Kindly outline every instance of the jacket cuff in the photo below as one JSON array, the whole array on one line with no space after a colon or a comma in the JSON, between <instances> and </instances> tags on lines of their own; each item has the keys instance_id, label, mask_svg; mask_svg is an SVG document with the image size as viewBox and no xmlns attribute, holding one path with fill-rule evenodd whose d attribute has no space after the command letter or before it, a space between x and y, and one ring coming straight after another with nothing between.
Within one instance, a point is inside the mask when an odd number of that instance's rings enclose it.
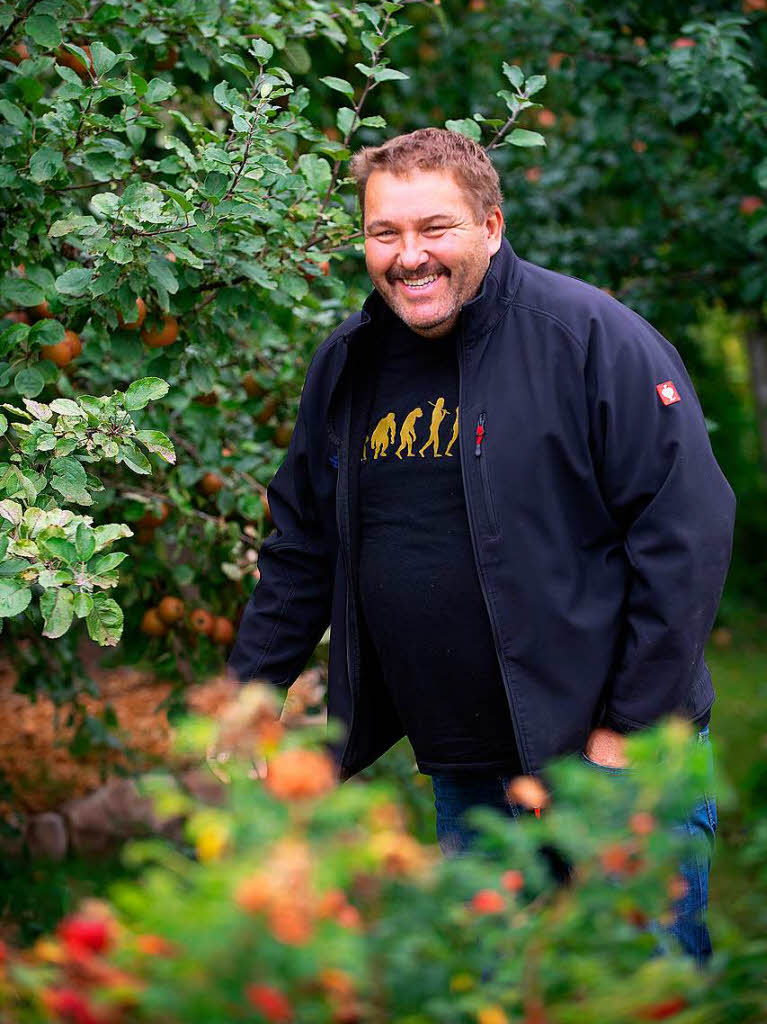
<instances>
[{"instance_id":1,"label":"jacket cuff","mask_svg":"<svg viewBox=\"0 0 767 1024\"><path fill-rule=\"evenodd\" d=\"M624 735L642 730L648 727L645 723L639 723L626 718L615 712L607 709L603 716L600 726Z\"/></svg>"}]
</instances>

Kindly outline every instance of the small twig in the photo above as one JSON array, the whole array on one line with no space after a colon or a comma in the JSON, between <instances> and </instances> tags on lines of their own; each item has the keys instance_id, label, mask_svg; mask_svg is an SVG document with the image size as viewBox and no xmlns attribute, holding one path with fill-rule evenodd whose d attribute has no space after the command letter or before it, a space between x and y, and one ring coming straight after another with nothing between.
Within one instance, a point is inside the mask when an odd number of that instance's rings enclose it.
<instances>
[{"instance_id":1,"label":"small twig","mask_svg":"<svg viewBox=\"0 0 767 1024\"><path fill-rule=\"evenodd\" d=\"M488 151L496 147L504 136L516 121L521 111L517 109L497 133L486 148Z\"/></svg>"},{"instance_id":2,"label":"small twig","mask_svg":"<svg viewBox=\"0 0 767 1024\"><path fill-rule=\"evenodd\" d=\"M88 189L102 187L100 186L123 180L119 178L113 178L102 181L95 181L83 184L66 186L55 188L50 187L46 188L46 191L56 193L74 190Z\"/></svg>"},{"instance_id":3,"label":"small twig","mask_svg":"<svg viewBox=\"0 0 767 1024\"><path fill-rule=\"evenodd\" d=\"M199 450L182 436L175 431L169 429L168 433L172 440L186 450L195 460L199 465L203 465L204 461ZM256 488L260 493L266 494L266 487L249 474L245 472L232 467L232 473L244 480L252 486Z\"/></svg>"},{"instance_id":4,"label":"small twig","mask_svg":"<svg viewBox=\"0 0 767 1024\"><path fill-rule=\"evenodd\" d=\"M127 489L119 489L122 496L129 499L140 500L147 498L179 508L179 505L167 496L150 490L131 488ZM222 522L222 517L213 515L197 509L191 509L190 511L193 516L220 526ZM239 539L247 545L255 548L259 546L252 538L239 531Z\"/></svg>"},{"instance_id":5,"label":"small twig","mask_svg":"<svg viewBox=\"0 0 767 1024\"><path fill-rule=\"evenodd\" d=\"M316 234L324 213L333 194L335 188L342 163L341 159L337 159L332 169L330 182L317 214L310 238L303 250L313 247L316 243ZM369 74L366 79L362 93L354 108L354 116L342 142L345 149L348 145L359 118L359 114L369 92L375 83L373 75ZM372 53L372 68L376 67L384 45L383 43ZM387 14L379 32L380 36L384 36L392 14Z\"/></svg>"}]
</instances>

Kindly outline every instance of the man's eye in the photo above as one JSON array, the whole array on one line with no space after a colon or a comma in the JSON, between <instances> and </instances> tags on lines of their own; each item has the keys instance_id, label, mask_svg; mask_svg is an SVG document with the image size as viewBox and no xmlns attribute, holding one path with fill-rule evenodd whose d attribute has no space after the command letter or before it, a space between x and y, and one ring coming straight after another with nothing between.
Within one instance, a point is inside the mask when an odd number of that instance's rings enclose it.
<instances>
[{"instance_id":1,"label":"man's eye","mask_svg":"<svg viewBox=\"0 0 767 1024\"><path fill-rule=\"evenodd\" d=\"M447 230L447 227L443 226L428 226L425 230L430 233L441 233Z\"/></svg>"},{"instance_id":2,"label":"man's eye","mask_svg":"<svg viewBox=\"0 0 767 1024\"><path fill-rule=\"evenodd\" d=\"M386 236L394 235L394 232L388 229L381 231L377 232L374 237L378 238L382 238Z\"/></svg>"}]
</instances>

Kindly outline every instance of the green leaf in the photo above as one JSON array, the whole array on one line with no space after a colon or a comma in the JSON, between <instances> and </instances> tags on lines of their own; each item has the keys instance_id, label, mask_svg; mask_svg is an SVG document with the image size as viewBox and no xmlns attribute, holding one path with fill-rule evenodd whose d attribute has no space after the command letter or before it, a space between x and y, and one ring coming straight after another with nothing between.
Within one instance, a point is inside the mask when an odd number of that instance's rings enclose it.
<instances>
[{"instance_id":1,"label":"green leaf","mask_svg":"<svg viewBox=\"0 0 767 1024\"><path fill-rule=\"evenodd\" d=\"M360 125L371 127L380 127L378 128L386 127L387 123L385 119L380 115L370 115L372 116L365 117L360 121Z\"/></svg>"},{"instance_id":2,"label":"green leaf","mask_svg":"<svg viewBox=\"0 0 767 1024\"><path fill-rule=\"evenodd\" d=\"M17 502L9 499L5 499L0 502L0 518L5 519L13 525L19 525L22 520L22 506Z\"/></svg>"},{"instance_id":3,"label":"green leaf","mask_svg":"<svg viewBox=\"0 0 767 1024\"><path fill-rule=\"evenodd\" d=\"M47 422L51 419L53 414L50 409L46 404L37 402L25 397L23 403L25 407L36 420L40 421Z\"/></svg>"},{"instance_id":4,"label":"green leaf","mask_svg":"<svg viewBox=\"0 0 767 1024\"><path fill-rule=\"evenodd\" d=\"M296 274L286 273L281 276L280 283L281 287L293 298L299 302L307 295L309 289L307 281L303 277Z\"/></svg>"},{"instance_id":5,"label":"green leaf","mask_svg":"<svg viewBox=\"0 0 767 1024\"><path fill-rule=\"evenodd\" d=\"M116 217L119 207L119 198L115 193L109 192L95 194L91 199L90 206L95 212L107 218L112 218Z\"/></svg>"},{"instance_id":6,"label":"green leaf","mask_svg":"<svg viewBox=\"0 0 767 1024\"><path fill-rule=\"evenodd\" d=\"M27 118L23 111L13 103L6 99L0 100L0 113L13 127L24 128L27 124Z\"/></svg>"},{"instance_id":7,"label":"green leaf","mask_svg":"<svg viewBox=\"0 0 767 1024\"><path fill-rule=\"evenodd\" d=\"M132 262L134 257L134 253L133 249L128 241L123 239L118 239L107 246L106 253L107 257L115 263L122 265Z\"/></svg>"},{"instance_id":8,"label":"green leaf","mask_svg":"<svg viewBox=\"0 0 767 1024\"><path fill-rule=\"evenodd\" d=\"M58 414L70 417L87 418L86 412L73 400L63 398L53 399L50 405L51 410Z\"/></svg>"},{"instance_id":9,"label":"green leaf","mask_svg":"<svg viewBox=\"0 0 767 1024\"><path fill-rule=\"evenodd\" d=\"M116 602L102 594L95 594L93 598L93 608L87 616L86 621L89 637L103 646L115 646L118 642L122 633L123 625L123 612Z\"/></svg>"},{"instance_id":10,"label":"green leaf","mask_svg":"<svg viewBox=\"0 0 767 1024\"><path fill-rule=\"evenodd\" d=\"M1 288L3 299L10 305L30 307L42 303L45 298L45 293L41 287L28 279L9 276L3 280Z\"/></svg>"},{"instance_id":11,"label":"green leaf","mask_svg":"<svg viewBox=\"0 0 767 1024\"><path fill-rule=\"evenodd\" d=\"M357 3L357 10L366 17L368 21L372 24L375 29L379 27L381 14L377 9L366 3Z\"/></svg>"},{"instance_id":12,"label":"green leaf","mask_svg":"<svg viewBox=\"0 0 767 1024\"><path fill-rule=\"evenodd\" d=\"M140 98L144 96L148 87L148 84L144 78L133 72L131 72L130 77L132 87L137 97Z\"/></svg>"},{"instance_id":13,"label":"green leaf","mask_svg":"<svg viewBox=\"0 0 767 1024\"><path fill-rule=\"evenodd\" d=\"M93 598L88 594L84 592L78 592L74 598L74 614L79 618L85 618L92 610L94 605Z\"/></svg>"},{"instance_id":14,"label":"green leaf","mask_svg":"<svg viewBox=\"0 0 767 1024\"><path fill-rule=\"evenodd\" d=\"M514 87L520 89L524 80L524 75L520 67L516 65L510 65L506 62L503 62L502 68L504 73Z\"/></svg>"},{"instance_id":15,"label":"green leaf","mask_svg":"<svg viewBox=\"0 0 767 1024\"><path fill-rule=\"evenodd\" d=\"M30 603L32 595L31 589L27 585L9 581L0 583L0 618L14 617L24 611Z\"/></svg>"},{"instance_id":16,"label":"green leaf","mask_svg":"<svg viewBox=\"0 0 767 1024\"><path fill-rule=\"evenodd\" d=\"M41 372L34 366L30 366L19 371L14 378L14 388L21 394L32 398L39 394L43 389L45 385L45 381Z\"/></svg>"},{"instance_id":17,"label":"green leaf","mask_svg":"<svg viewBox=\"0 0 767 1024\"><path fill-rule=\"evenodd\" d=\"M95 527L94 531L96 543L96 551L99 551L120 538L133 536L133 532L127 524L123 523L111 523Z\"/></svg>"},{"instance_id":18,"label":"green leaf","mask_svg":"<svg viewBox=\"0 0 767 1024\"><path fill-rule=\"evenodd\" d=\"M49 180L55 176L64 166L61 152L50 147L43 146L32 155L29 166L31 179L38 184Z\"/></svg>"},{"instance_id":19,"label":"green leaf","mask_svg":"<svg viewBox=\"0 0 767 1024\"><path fill-rule=\"evenodd\" d=\"M93 277L94 271L86 268L74 268L65 272L56 279L55 284L57 291L61 294L73 296L79 296L85 294L88 288L90 282Z\"/></svg>"},{"instance_id":20,"label":"green leaf","mask_svg":"<svg viewBox=\"0 0 767 1024\"><path fill-rule=\"evenodd\" d=\"M30 563L26 558L12 557L4 560L0 559L0 577L10 577L15 576L24 571L30 568Z\"/></svg>"},{"instance_id":21,"label":"green leaf","mask_svg":"<svg viewBox=\"0 0 767 1024\"><path fill-rule=\"evenodd\" d=\"M93 64L96 74L100 76L106 75L124 55L115 53L101 42L97 40L90 44L91 56Z\"/></svg>"},{"instance_id":22,"label":"green leaf","mask_svg":"<svg viewBox=\"0 0 767 1024\"><path fill-rule=\"evenodd\" d=\"M40 598L40 607L45 623L42 635L51 638L57 638L66 633L72 623L73 617L74 596L72 590L61 588L44 591Z\"/></svg>"},{"instance_id":23,"label":"green leaf","mask_svg":"<svg viewBox=\"0 0 767 1024\"><path fill-rule=\"evenodd\" d=\"M345 139L351 130L356 118L355 112L351 108L343 107L338 110L336 116L336 124Z\"/></svg>"},{"instance_id":24,"label":"green leaf","mask_svg":"<svg viewBox=\"0 0 767 1024\"><path fill-rule=\"evenodd\" d=\"M758 185L761 189L767 190L767 158L765 158L757 165L755 172L755 178Z\"/></svg>"},{"instance_id":25,"label":"green leaf","mask_svg":"<svg viewBox=\"0 0 767 1024\"><path fill-rule=\"evenodd\" d=\"M96 543L94 531L84 523L80 523L77 528L75 542L77 553L81 561L87 562L93 555L95 551Z\"/></svg>"},{"instance_id":26,"label":"green leaf","mask_svg":"<svg viewBox=\"0 0 767 1024\"><path fill-rule=\"evenodd\" d=\"M47 345L56 344L63 340L65 332L64 326L60 321L53 319L47 318L40 320L31 327L29 334L29 341L39 345Z\"/></svg>"},{"instance_id":27,"label":"green leaf","mask_svg":"<svg viewBox=\"0 0 767 1024\"><path fill-rule=\"evenodd\" d=\"M467 118L465 119L451 120L445 121L445 127L449 130L459 133L477 142L481 141L481 128L476 122Z\"/></svg>"},{"instance_id":28,"label":"green leaf","mask_svg":"<svg viewBox=\"0 0 767 1024\"><path fill-rule=\"evenodd\" d=\"M373 71L373 77L376 83L394 80L407 80L410 76L398 70L385 67L376 67Z\"/></svg>"},{"instance_id":29,"label":"green leaf","mask_svg":"<svg viewBox=\"0 0 767 1024\"><path fill-rule=\"evenodd\" d=\"M150 451L159 455L162 459L170 464L174 465L176 461L176 457L173 445L169 438L163 432L156 430L138 430L134 436L134 440L142 444Z\"/></svg>"},{"instance_id":30,"label":"green leaf","mask_svg":"<svg viewBox=\"0 0 767 1024\"><path fill-rule=\"evenodd\" d=\"M298 169L314 192L318 195L324 194L330 185L332 173L328 161L314 153L307 153L299 157L298 164Z\"/></svg>"},{"instance_id":31,"label":"green leaf","mask_svg":"<svg viewBox=\"0 0 767 1024\"><path fill-rule=\"evenodd\" d=\"M175 294L178 290L178 282L172 263L164 258L153 255L149 261L148 272L151 280L158 284L170 294Z\"/></svg>"},{"instance_id":32,"label":"green leaf","mask_svg":"<svg viewBox=\"0 0 767 1024\"><path fill-rule=\"evenodd\" d=\"M131 444L124 444L119 446L119 453L116 461L124 463L128 468L137 473L144 475L150 475L152 471L151 464L144 454Z\"/></svg>"},{"instance_id":33,"label":"green leaf","mask_svg":"<svg viewBox=\"0 0 767 1024\"><path fill-rule=\"evenodd\" d=\"M81 215L73 214L63 219L56 221L52 224L48 232L49 238L61 237L67 234L76 232L83 228L97 228L98 226L94 218L88 215Z\"/></svg>"},{"instance_id":34,"label":"green leaf","mask_svg":"<svg viewBox=\"0 0 767 1024\"><path fill-rule=\"evenodd\" d=\"M249 52L253 54L261 65L267 63L271 58L274 51L272 45L264 40L260 39L256 39L252 41Z\"/></svg>"},{"instance_id":35,"label":"green leaf","mask_svg":"<svg viewBox=\"0 0 767 1024\"><path fill-rule=\"evenodd\" d=\"M54 18L45 14L31 15L27 20L25 26L26 33L39 45L46 49L51 49L61 45L62 39L59 28Z\"/></svg>"},{"instance_id":36,"label":"green leaf","mask_svg":"<svg viewBox=\"0 0 767 1024\"><path fill-rule=\"evenodd\" d=\"M324 76L319 80L330 88L340 92L351 98L354 98L354 88L348 81L334 76Z\"/></svg>"},{"instance_id":37,"label":"green leaf","mask_svg":"<svg viewBox=\"0 0 767 1024\"><path fill-rule=\"evenodd\" d=\"M157 377L146 377L135 381L130 385L125 393L125 408L131 412L145 407L149 402L158 400L168 394L169 384L164 380Z\"/></svg>"},{"instance_id":38,"label":"green leaf","mask_svg":"<svg viewBox=\"0 0 767 1024\"><path fill-rule=\"evenodd\" d=\"M87 565L87 571L89 575L98 575L106 573L112 570L122 563L129 555L125 552L112 552L98 558L91 564Z\"/></svg>"},{"instance_id":39,"label":"green leaf","mask_svg":"<svg viewBox=\"0 0 767 1024\"><path fill-rule=\"evenodd\" d=\"M66 456L53 459L50 465L54 475L50 482L50 486L68 500L80 504L92 505L92 498L86 489L87 477L84 467L76 458Z\"/></svg>"},{"instance_id":40,"label":"green leaf","mask_svg":"<svg viewBox=\"0 0 767 1024\"><path fill-rule=\"evenodd\" d=\"M53 557L60 559L66 564L71 566L77 564L80 560L75 545L63 538L55 537L49 537L42 541L43 548Z\"/></svg>"},{"instance_id":41,"label":"green leaf","mask_svg":"<svg viewBox=\"0 0 767 1024\"><path fill-rule=\"evenodd\" d=\"M531 96L538 92L546 85L547 79L546 75L534 75L526 79L525 84L525 93L529 96Z\"/></svg>"},{"instance_id":42,"label":"green leaf","mask_svg":"<svg viewBox=\"0 0 767 1024\"><path fill-rule=\"evenodd\" d=\"M164 79L158 78L153 78L149 83L145 94L143 98L146 102L153 103L158 103L167 99L176 92L175 86L170 82Z\"/></svg>"},{"instance_id":43,"label":"green leaf","mask_svg":"<svg viewBox=\"0 0 767 1024\"><path fill-rule=\"evenodd\" d=\"M165 187L161 189L163 193L167 195L174 200L184 212L189 212L194 209L194 205L183 193L176 189Z\"/></svg>"},{"instance_id":44,"label":"green leaf","mask_svg":"<svg viewBox=\"0 0 767 1024\"><path fill-rule=\"evenodd\" d=\"M300 41L294 40L289 40L283 49L282 54L289 68L297 74L304 75L308 74L311 70L312 64L310 55L307 49Z\"/></svg>"},{"instance_id":45,"label":"green leaf","mask_svg":"<svg viewBox=\"0 0 767 1024\"><path fill-rule=\"evenodd\" d=\"M8 426L8 421L6 417L2 414L0 414L0 437L7 432Z\"/></svg>"},{"instance_id":46,"label":"green leaf","mask_svg":"<svg viewBox=\"0 0 767 1024\"><path fill-rule=\"evenodd\" d=\"M252 78L252 73L251 69L247 67L240 55L235 53L228 53L221 55L221 60L236 68L244 75L248 78Z\"/></svg>"},{"instance_id":47,"label":"green leaf","mask_svg":"<svg viewBox=\"0 0 767 1024\"><path fill-rule=\"evenodd\" d=\"M512 131L508 137L507 142L512 145L523 147L546 146L546 140L540 133L523 129L517 128Z\"/></svg>"}]
</instances>

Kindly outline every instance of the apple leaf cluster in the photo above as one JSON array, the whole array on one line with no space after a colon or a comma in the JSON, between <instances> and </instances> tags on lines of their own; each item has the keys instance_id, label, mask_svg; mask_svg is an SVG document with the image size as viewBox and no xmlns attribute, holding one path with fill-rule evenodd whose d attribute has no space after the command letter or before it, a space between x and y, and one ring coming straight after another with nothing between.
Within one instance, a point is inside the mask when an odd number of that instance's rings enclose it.
<instances>
[{"instance_id":1,"label":"apple leaf cluster","mask_svg":"<svg viewBox=\"0 0 767 1024\"><path fill-rule=\"evenodd\" d=\"M38 594L46 638L58 638L67 632L75 619L85 619L90 638L102 645L115 646L122 635L123 613L115 600L102 592L119 585L118 567L128 556L126 552L104 551L119 539L134 536L127 523L94 524L93 517L62 506L92 506L94 493L104 489L98 477L87 471L86 466L110 460L138 474L151 474L151 465L142 447L173 465L176 456L172 442L161 431L137 429L130 413L167 394L168 383L158 378L143 378L132 383L126 391L103 397L56 398L49 405L24 396L22 409L3 402L7 415L0 413L0 434L12 450L8 462L0 462L0 629L5 619L22 614Z\"/></svg>"}]
</instances>

